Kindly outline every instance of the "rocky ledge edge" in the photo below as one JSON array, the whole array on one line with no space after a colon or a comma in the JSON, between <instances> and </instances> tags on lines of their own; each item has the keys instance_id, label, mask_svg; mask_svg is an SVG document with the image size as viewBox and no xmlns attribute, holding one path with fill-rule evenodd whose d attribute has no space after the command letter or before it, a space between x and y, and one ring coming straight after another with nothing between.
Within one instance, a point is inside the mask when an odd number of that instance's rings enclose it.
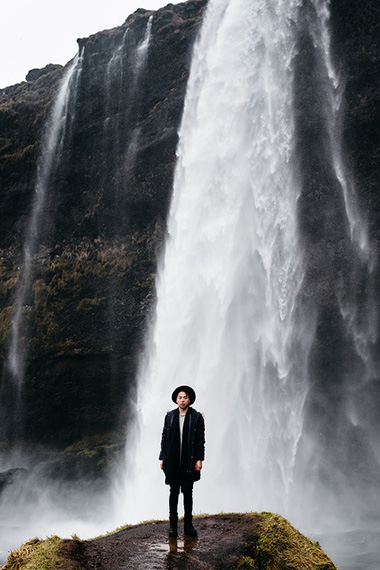
<instances>
[{"instance_id":1,"label":"rocky ledge edge","mask_svg":"<svg viewBox=\"0 0 380 570\"><path fill-rule=\"evenodd\" d=\"M56 536L42 540L35 538L22 545L17 551L11 552L7 561L2 570L114 570L129 568L136 570L158 568L173 570L188 570L207 569L228 570L232 569L249 570L332 570L337 568L322 550L319 544L304 536L280 515L264 512L260 513L205 515L196 517L194 522L199 534L197 539L182 537L180 524L178 539L169 539L167 535L168 523L164 521L152 521L132 526L126 526L104 536L89 540L81 540L75 536L70 539L62 539Z\"/></svg>"}]
</instances>

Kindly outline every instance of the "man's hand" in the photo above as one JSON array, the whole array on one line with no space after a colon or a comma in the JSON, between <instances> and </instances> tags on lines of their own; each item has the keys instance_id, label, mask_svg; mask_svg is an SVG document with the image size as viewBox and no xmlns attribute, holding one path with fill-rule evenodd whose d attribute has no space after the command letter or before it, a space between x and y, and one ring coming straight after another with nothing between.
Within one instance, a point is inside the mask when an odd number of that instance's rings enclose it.
<instances>
[{"instance_id":1,"label":"man's hand","mask_svg":"<svg viewBox=\"0 0 380 570\"><path fill-rule=\"evenodd\" d=\"M201 471L202 467L202 461L200 460L198 460L195 465L195 470L197 471Z\"/></svg>"},{"instance_id":2,"label":"man's hand","mask_svg":"<svg viewBox=\"0 0 380 570\"><path fill-rule=\"evenodd\" d=\"M161 459L160 464L160 468L163 469L163 462Z\"/></svg>"}]
</instances>

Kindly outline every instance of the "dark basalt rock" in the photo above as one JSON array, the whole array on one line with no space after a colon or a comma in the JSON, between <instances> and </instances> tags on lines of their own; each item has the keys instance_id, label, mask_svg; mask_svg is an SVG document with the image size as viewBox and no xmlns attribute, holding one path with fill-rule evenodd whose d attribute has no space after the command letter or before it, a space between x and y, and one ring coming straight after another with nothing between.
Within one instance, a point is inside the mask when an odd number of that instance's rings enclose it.
<instances>
[{"instance_id":1,"label":"dark basalt rock","mask_svg":"<svg viewBox=\"0 0 380 570\"><path fill-rule=\"evenodd\" d=\"M41 69L36 68L29 71L26 77L26 81L34 81L45 75L49 74L57 70L62 68L62 66L57 64L48 64L48 65Z\"/></svg>"},{"instance_id":2,"label":"dark basalt rock","mask_svg":"<svg viewBox=\"0 0 380 570\"><path fill-rule=\"evenodd\" d=\"M154 299L154 279L157 260L165 233L165 220L170 200L178 135L194 40L207 0L194 0L187 3L167 6L156 12L139 9L119 27L77 41L83 56L83 67L70 117L74 117L62 148L58 167L45 204L33 266L33 279L24 309L23 334L26 340L27 362L23 394L22 417L16 417L12 406L2 410L0 432L3 449L8 449L21 438L30 449L38 443L55 450L61 476L73 477L80 472L102 474L110 457L124 441L130 399L134 399L134 382L139 352ZM23 267L23 242L31 211L38 160L41 154L44 127L62 78L72 61L65 67L51 65L29 72L26 82L0 91L0 262L1 266L0 285L0 355L4 364L9 340L13 298ZM136 76L135 60L137 48L145 36L150 18L151 22L151 42L145 65ZM1 396L12 402L12 388L4 369ZM93 466L89 465L88 456L94 457ZM104 455L99 451L102 447L108 450Z\"/></svg>"},{"instance_id":3,"label":"dark basalt rock","mask_svg":"<svg viewBox=\"0 0 380 570\"><path fill-rule=\"evenodd\" d=\"M132 417L138 356L154 302L154 276L165 233L165 222L170 201L179 129L194 40L206 5L206 0L192 0L153 12L139 9L121 26L77 41L84 59L73 111L75 115L44 211L44 222L34 260L33 282L25 311L28 355L23 398L24 410L22 436L30 447L39 442L63 452L69 448L64 462L70 475L81 468L81 450L105 445L101 437L107 432L107 444L118 446L124 439L127 422ZM299 202L299 218L306 268L303 290L305 306L316 311L317 331L310 358L312 383L305 423L319 433L316 420L325 439L333 438L335 422L343 401L345 367L358 366L348 340L343 338L339 298L351 295L359 300L365 294L366 270L351 272L353 251L339 190L325 156L326 131L320 109L321 93L315 87L318 73L312 39L305 29L299 38L294 95L296 110L297 149L301 167L302 191ZM23 264L23 241L33 199L37 162L40 155L43 128L62 77L71 63L64 67L52 66L29 72L27 82L0 90L0 357L4 363L9 339L13 297ZM379 8L375 0L360 3L344 0L331 0L331 18L334 58L346 82L342 119L344 152L357 186L359 205L368 215L370 236L376 248L372 277L375 296L379 296L380 274L377 259L380 240L379 143ZM136 80L132 56L143 39L151 17L152 39L145 67ZM3 449L21 433L0 428ZM123 53L122 63L111 83L106 81L117 54ZM2 397L9 399L3 373ZM5 411L1 426L11 422ZM105 462L98 456L95 471ZM319 411L329 409L329 417Z\"/></svg>"}]
</instances>

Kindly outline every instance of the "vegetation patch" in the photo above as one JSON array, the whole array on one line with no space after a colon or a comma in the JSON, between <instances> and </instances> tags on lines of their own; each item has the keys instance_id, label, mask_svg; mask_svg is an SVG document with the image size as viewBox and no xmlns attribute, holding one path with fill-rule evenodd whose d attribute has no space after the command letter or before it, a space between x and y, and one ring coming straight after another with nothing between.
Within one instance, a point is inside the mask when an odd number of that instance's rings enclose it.
<instances>
[{"instance_id":1,"label":"vegetation patch","mask_svg":"<svg viewBox=\"0 0 380 570\"><path fill-rule=\"evenodd\" d=\"M191 552L191 567L195 570L205 568L213 569L262 570L337 570L327 555L323 553L318 543L311 541L300 533L285 519L277 514L265 513L232 514L196 516L196 523L200 533L205 539L198 549L195 543ZM167 535L167 521L147 521L137 525L127 525L95 539L82 541L74 535L71 540L60 540L57 536L43 541L35 539L23 545L17 552L12 552L3 570L82 570L86 568L126 568L149 567L166 567L162 555L162 545ZM179 556L174 558L168 544L168 555L171 562L170 568L179 570L187 568L186 559ZM152 558L156 552L158 558Z\"/></svg>"},{"instance_id":2,"label":"vegetation patch","mask_svg":"<svg viewBox=\"0 0 380 570\"><path fill-rule=\"evenodd\" d=\"M240 560L238 568L240 570L255 570L256 566L255 565L255 561L252 557L248 556L242 556Z\"/></svg>"},{"instance_id":3,"label":"vegetation patch","mask_svg":"<svg viewBox=\"0 0 380 570\"><path fill-rule=\"evenodd\" d=\"M48 570L57 569L64 570L60 561L58 553L58 547L63 540L56 536L42 540L35 538L22 545L18 550L11 552L6 563L1 570Z\"/></svg>"},{"instance_id":4,"label":"vegetation patch","mask_svg":"<svg viewBox=\"0 0 380 570\"><path fill-rule=\"evenodd\" d=\"M256 563L255 570L333 570L336 568L328 557L321 549L319 544L307 538L298 531L285 519L279 515L268 513L262 513L262 520L257 547Z\"/></svg>"}]
</instances>

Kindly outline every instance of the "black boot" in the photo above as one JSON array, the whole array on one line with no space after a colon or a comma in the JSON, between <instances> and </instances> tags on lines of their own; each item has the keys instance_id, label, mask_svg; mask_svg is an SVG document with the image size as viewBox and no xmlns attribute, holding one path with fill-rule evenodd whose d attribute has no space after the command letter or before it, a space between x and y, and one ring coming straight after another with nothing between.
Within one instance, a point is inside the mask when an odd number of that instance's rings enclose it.
<instances>
[{"instance_id":1,"label":"black boot","mask_svg":"<svg viewBox=\"0 0 380 570\"><path fill-rule=\"evenodd\" d=\"M174 538L178 537L178 521L170 521L169 528L169 533L168 533L170 538Z\"/></svg>"},{"instance_id":2,"label":"black boot","mask_svg":"<svg viewBox=\"0 0 380 570\"><path fill-rule=\"evenodd\" d=\"M194 527L192 523L192 518L186 518L184 524L184 532L185 536L192 537L197 537L198 535L197 531Z\"/></svg>"},{"instance_id":3,"label":"black boot","mask_svg":"<svg viewBox=\"0 0 380 570\"><path fill-rule=\"evenodd\" d=\"M197 532L192 523L192 509L193 505L192 488L191 491L184 493L184 532L185 536L192 537L197 537Z\"/></svg>"}]
</instances>

